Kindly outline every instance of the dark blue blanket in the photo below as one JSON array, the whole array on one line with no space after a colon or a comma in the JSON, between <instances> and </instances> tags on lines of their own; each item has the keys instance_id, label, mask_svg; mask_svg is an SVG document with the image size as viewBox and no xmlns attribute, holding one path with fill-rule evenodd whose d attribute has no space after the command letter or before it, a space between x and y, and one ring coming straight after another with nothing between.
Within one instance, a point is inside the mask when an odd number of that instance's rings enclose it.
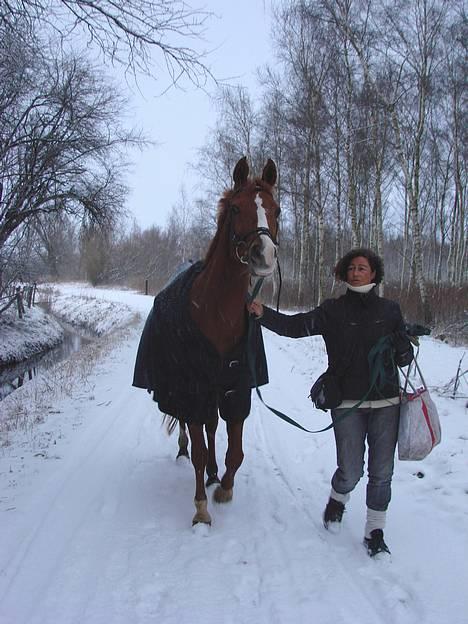
<instances>
[{"instance_id":1,"label":"dark blue blanket","mask_svg":"<svg viewBox=\"0 0 468 624\"><path fill-rule=\"evenodd\" d=\"M212 418L218 407L219 397L229 390L233 390L237 393L249 393L254 384L247 361L247 333L231 353L222 357L194 323L189 310L189 295L194 280L203 268L203 262L198 262L176 276L155 298L153 307L148 317L140 340L134 372L133 385L153 392L153 397L162 412L191 423L204 423ZM259 386L268 383L267 366L260 324L255 322L255 339L250 348L255 348L256 377Z\"/></svg>"}]
</instances>

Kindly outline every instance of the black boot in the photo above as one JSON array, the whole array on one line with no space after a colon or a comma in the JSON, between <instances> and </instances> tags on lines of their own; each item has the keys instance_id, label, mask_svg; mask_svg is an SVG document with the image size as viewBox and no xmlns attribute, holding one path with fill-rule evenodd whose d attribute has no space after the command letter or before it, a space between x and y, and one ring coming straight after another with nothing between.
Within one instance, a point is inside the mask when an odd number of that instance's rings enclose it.
<instances>
[{"instance_id":1,"label":"black boot","mask_svg":"<svg viewBox=\"0 0 468 624\"><path fill-rule=\"evenodd\" d=\"M341 523L343 514L345 510L345 505L342 503L330 497L324 511L323 518L323 523L325 528L327 529L331 528L330 525L336 523L335 525L336 527Z\"/></svg>"},{"instance_id":2,"label":"black boot","mask_svg":"<svg viewBox=\"0 0 468 624\"><path fill-rule=\"evenodd\" d=\"M371 531L371 538L364 538L364 544L370 557L373 557L380 553L386 553L390 554L390 551L384 540L383 531L382 529L375 529Z\"/></svg>"}]
</instances>

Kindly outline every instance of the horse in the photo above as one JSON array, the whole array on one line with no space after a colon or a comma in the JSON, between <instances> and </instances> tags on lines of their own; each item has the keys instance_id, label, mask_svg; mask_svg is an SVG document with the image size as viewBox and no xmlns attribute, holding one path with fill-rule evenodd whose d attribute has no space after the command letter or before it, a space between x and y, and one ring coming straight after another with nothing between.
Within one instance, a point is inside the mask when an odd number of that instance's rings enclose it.
<instances>
[{"instance_id":1,"label":"horse","mask_svg":"<svg viewBox=\"0 0 468 624\"><path fill-rule=\"evenodd\" d=\"M208 511L206 487L217 484L212 498L216 503L232 501L235 476L244 458L242 443L244 422L250 413L252 388L269 382L260 324L255 322L254 344L247 345L248 314L246 308L248 293L258 280L270 276L276 267L279 208L274 196L277 174L276 164L269 158L260 177L250 179L247 159L243 156L233 170L233 187L225 192L218 204L217 229L203 261L195 264L178 276L155 298L154 305L145 325L138 350L133 385L151 390L160 410L179 422L179 456L188 454L187 427L191 445L191 459L195 473L195 513L191 524L211 524L211 517ZM219 481L215 450L215 437L219 414L226 423L228 440L224 474ZM248 348L255 351L255 373L249 366Z\"/></svg>"}]
</instances>

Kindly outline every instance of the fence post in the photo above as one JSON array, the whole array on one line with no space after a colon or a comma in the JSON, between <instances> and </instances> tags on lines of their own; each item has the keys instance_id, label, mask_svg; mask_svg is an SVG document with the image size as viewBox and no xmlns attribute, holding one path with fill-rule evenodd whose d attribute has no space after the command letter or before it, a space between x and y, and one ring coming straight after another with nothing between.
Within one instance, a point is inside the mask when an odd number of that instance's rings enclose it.
<instances>
[{"instance_id":1,"label":"fence post","mask_svg":"<svg viewBox=\"0 0 468 624\"><path fill-rule=\"evenodd\" d=\"M22 297L21 289L18 285L18 287L16 287L16 296L19 318L22 319L24 314L24 309Z\"/></svg>"},{"instance_id":2,"label":"fence post","mask_svg":"<svg viewBox=\"0 0 468 624\"><path fill-rule=\"evenodd\" d=\"M148 295L148 279L146 279L145 282L145 295Z\"/></svg>"}]
</instances>

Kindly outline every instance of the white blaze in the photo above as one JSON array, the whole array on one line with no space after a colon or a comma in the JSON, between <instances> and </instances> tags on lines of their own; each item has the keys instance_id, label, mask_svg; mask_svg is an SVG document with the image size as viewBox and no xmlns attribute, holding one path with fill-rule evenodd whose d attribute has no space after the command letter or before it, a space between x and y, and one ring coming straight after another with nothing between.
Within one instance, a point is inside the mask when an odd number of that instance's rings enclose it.
<instances>
[{"instance_id":1,"label":"white blaze","mask_svg":"<svg viewBox=\"0 0 468 624\"><path fill-rule=\"evenodd\" d=\"M272 240L267 235L260 235L261 247L261 251L265 265L272 270L274 269L276 258L276 247ZM266 213L262 203L262 198L258 192L254 200L257 206L257 227L269 229Z\"/></svg>"}]
</instances>

